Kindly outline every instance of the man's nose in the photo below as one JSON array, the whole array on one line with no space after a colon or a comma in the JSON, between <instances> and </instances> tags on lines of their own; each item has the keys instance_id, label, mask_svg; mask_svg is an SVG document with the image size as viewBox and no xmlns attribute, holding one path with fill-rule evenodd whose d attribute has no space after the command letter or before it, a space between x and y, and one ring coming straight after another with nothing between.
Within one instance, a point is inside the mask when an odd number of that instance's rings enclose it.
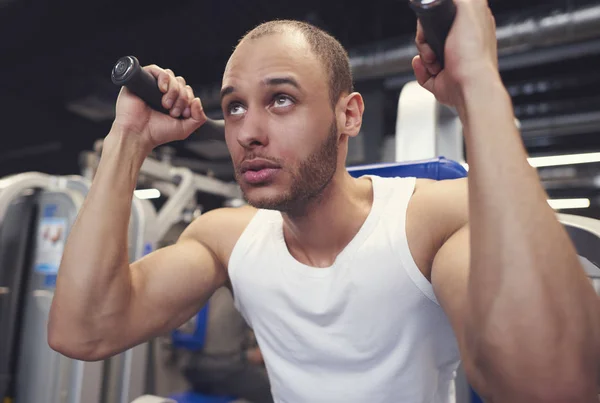
<instances>
[{"instance_id":1,"label":"man's nose","mask_svg":"<svg viewBox=\"0 0 600 403\"><path fill-rule=\"evenodd\" d=\"M252 112L248 110L239 131L237 138L239 144L246 149L250 149L258 147L265 147L268 143L268 137L266 127L265 117L257 111Z\"/></svg>"}]
</instances>

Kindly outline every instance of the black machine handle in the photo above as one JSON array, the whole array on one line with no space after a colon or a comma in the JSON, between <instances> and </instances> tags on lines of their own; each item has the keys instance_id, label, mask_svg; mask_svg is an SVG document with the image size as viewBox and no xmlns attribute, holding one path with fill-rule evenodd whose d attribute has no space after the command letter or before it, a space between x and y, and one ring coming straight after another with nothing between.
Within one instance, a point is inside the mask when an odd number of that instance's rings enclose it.
<instances>
[{"instance_id":1,"label":"black machine handle","mask_svg":"<svg viewBox=\"0 0 600 403\"><path fill-rule=\"evenodd\" d=\"M137 58L133 56L126 56L119 59L113 67L111 75L112 82L116 85L124 86L148 104L153 109L169 115L169 111L162 106L162 98L163 94L158 87L157 80L148 72L142 68ZM224 120L218 120L208 119L195 133L203 137L203 139L224 139Z\"/></svg>"},{"instance_id":2,"label":"black machine handle","mask_svg":"<svg viewBox=\"0 0 600 403\"><path fill-rule=\"evenodd\" d=\"M456 7L453 0L410 0L410 6L416 14L422 26L426 40L433 50L443 70L445 64L444 55L445 44L456 15Z\"/></svg>"}]
</instances>

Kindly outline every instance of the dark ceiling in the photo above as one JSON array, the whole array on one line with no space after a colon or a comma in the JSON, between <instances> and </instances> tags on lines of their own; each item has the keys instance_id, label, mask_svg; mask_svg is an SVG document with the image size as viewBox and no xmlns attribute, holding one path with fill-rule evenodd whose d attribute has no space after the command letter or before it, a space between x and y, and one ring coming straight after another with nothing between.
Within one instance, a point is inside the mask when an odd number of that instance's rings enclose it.
<instances>
[{"instance_id":1,"label":"dark ceiling","mask_svg":"<svg viewBox=\"0 0 600 403\"><path fill-rule=\"evenodd\" d=\"M239 0L211 1L100 1L0 0L0 50L3 58L0 67L0 102L1 120L0 175L30 170L60 174L79 173L78 156L81 151L91 149L95 140L103 137L108 132L118 89L110 82L110 71L117 58L126 55L136 55L143 64L157 63L185 77L199 94L218 87L223 69L233 47L240 36L260 22L277 18L290 18L306 20L330 31L351 51L404 44L412 41L416 20L405 0L378 0L351 2L347 0L257 1ZM566 59L556 58L526 62L503 69L503 77L513 96L516 115L534 127L524 139L531 154L600 150L599 125L593 119L585 130L558 130L549 135L548 116L600 111L600 54L597 38L586 38L592 45L585 48L587 53ZM532 16L576 9L600 1L558 0L491 0L490 4L497 18L498 25ZM380 88L385 98L381 136L393 133L398 96L401 86L384 86L383 81L396 77L392 75L358 83L357 88ZM202 161L204 157L181 144L174 144L177 155Z\"/></svg>"}]
</instances>

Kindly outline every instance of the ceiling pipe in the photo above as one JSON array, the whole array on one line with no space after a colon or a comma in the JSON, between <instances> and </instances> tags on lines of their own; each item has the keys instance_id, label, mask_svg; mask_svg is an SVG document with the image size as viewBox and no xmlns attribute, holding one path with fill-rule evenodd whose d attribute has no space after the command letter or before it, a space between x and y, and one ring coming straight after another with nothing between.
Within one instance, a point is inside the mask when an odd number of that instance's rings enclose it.
<instances>
[{"instance_id":1,"label":"ceiling pipe","mask_svg":"<svg viewBox=\"0 0 600 403\"><path fill-rule=\"evenodd\" d=\"M522 52L529 49L553 46L585 40L600 36L600 5L593 5L566 12L558 12L554 11L545 15L539 15L516 22L512 22L497 27L498 50L500 57ZM355 81L380 78L392 75L412 72L411 61L418 52L412 40L402 45L388 50L373 50L362 53L351 53L350 62Z\"/></svg>"}]
</instances>

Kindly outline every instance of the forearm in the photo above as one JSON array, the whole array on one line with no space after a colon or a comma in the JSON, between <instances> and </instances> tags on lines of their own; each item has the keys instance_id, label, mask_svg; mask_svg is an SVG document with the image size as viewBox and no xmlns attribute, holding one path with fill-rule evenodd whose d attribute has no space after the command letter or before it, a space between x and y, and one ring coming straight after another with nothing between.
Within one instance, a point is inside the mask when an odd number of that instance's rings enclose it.
<instances>
[{"instance_id":1,"label":"forearm","mask_svg":"<svg viewBox=\"0 0 600 403\"><path fill-rule=\"evenodd\" d=\"M57 286L50 314L49 333L50 342L69 352L74 350L78 353L93 350L106 333L114 330L127 307L131 288L128 251L128 227L133 193L144 155L129 137L112 130L105 140L102 156L90 190L67 240L57 280Z\"/></svg>"},{"instance_id":2,"label":"forearm","mask_svg":"<svg viewBox=\"0 0 600 403\"><path fill-rule=\"evenodd\" d=\"M527 156L519 134L513 122L513 113L510 98L500 81L491 75L464 89L464 102L459 109L465 130L469 167L469 208L471 235L471 266L468 295L470 313L467 334L478 360L478 368L489 382L490 393L502 401L534 401L536 394L553 393L558 398L573 393L573 401L582 396L595 397L594 385L598 366L597 338L598 334L598 300L579 263L570 239L547 202L547 196L534 169L526 161Z\"/></svg>"}]
</instances>

